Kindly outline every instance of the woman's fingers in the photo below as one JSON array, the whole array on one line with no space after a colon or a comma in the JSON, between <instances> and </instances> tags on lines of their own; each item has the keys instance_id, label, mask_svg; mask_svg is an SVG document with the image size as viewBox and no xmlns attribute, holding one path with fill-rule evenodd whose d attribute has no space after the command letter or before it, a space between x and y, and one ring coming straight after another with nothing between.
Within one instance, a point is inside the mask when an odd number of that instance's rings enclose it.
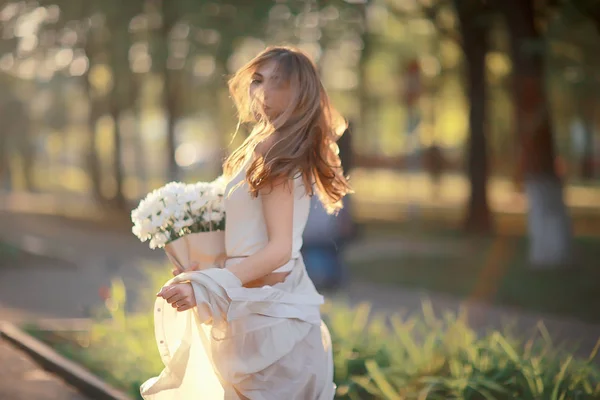
<instances>
[{"instance_id":1,"label":"woman's fingers","mask_svg":"<svg viewBox=\"0 0 600 400\"><path fill-rule=\"evenodd\" d=\"M190 306L192 305L186 304L184 305L183 305L179 307L177 307L177 311L179 312L188 310L194 307Z\"/></svg>"},{"instance_id":2,"label":"woman's fingers","mask_svg":"<svg viewBox=\"0 0 600 400\"><path fill-rule=\"evenodd\" d=\"M177 284L171 284L173 285L168 285L161 288L161 289L157 294L158 297L162 297L165 299L167 299L173 295L177 290Z\"/></svg>"},{"instance_id":3,"label":"woman's fingers","mask_svg":"<svg viewBox=\"0 0 600 400\"><path fill-rule=\"evenodd\" d=\"M175 292L168 298L166 298L166 301L170 304L174 303L178 301L181 301L185 299L185 297L182 293L176 292Z\"/></svg>"},{"instance_id":4,"label":"woman's fingers","mask_svg":"<svg viewBox=\"0 0 600 400\"><path fill-rule=\"evenodd\" d=\"M161 291L156 295L164 298L172 307L177 309L177 311L184 311L192 308L195 306L195 302L193 290L189 283L181 283L163 287Z\"/></svg>"}]
</instances>

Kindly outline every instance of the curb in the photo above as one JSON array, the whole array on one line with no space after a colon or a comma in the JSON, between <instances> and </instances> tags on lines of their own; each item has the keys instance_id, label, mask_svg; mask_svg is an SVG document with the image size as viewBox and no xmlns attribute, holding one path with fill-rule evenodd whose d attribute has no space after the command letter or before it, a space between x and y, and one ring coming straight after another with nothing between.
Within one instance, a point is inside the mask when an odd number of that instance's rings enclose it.
<instances>
[{"instance_id":1,"label":"curb","mask_svg":"<svg viewBox=\"0 0 600 400\"><path fill-rule=\"evenodd\" d=\"M49 371L56 374L72 385L83 394L95 400L132 400L129 396L122 392L112 387L90 372L74 362L65 358L52 349L52 348L29 335L11 323L0 321L0 339L4 339L22 349L30 355L43 367Z\"/></svg>"}]
</instances>

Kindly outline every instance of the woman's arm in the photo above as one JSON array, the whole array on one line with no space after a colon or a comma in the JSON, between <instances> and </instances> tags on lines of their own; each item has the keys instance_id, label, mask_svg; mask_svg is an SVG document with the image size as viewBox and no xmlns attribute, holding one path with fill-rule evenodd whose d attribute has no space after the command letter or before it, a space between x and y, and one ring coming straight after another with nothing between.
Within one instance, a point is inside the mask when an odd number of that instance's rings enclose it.
<instances>
[{"instance_id":1,"label":"woman's arm","mask_svg":"<svg viewBox=\"0 0 600 400\"><path fill-rule=\"evenodd\" d=\"M263 212L267 229L268 242L265 247L237 264L226 268L239 278L243 285L253 282L270 274L275 270L288 262L291 258L293 235L294 188L293 180L282 179L275 182L271 188L260 191Z\"/></svg>"}]
</instances>

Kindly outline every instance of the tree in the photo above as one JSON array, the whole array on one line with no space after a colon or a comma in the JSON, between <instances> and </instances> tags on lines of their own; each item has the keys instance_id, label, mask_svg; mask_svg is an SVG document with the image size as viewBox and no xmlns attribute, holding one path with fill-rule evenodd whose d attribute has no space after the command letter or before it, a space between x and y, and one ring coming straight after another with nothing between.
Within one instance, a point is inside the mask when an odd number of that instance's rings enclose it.
<instances>
[{"instance_id":1,"label":"tree","mask_svg":"<svg viewBox=\"0 0 600 400\"><path fill-rule=\"evenodd\" d=\"M583 92L583 96L579 97L580 107L584 116L584 128L585 136L584 153L581 161L581 177L584 179L592 179L594 175L594 149L593 132L594 134L593 119L597 105L596 100L597 86L588 82L582 82L579 89ZM589 19L594 25L598 33L600 33L600 2L593 0L576 0L563 4L563 9L573 7L579 11L584 17ZM584 70L589 68L588 62L590 59L590 54L584 53ZM591 68L585 76L594 76L594 72Z\"/></svg>"},{"instance_id":2,"label":"tree","mask_svg":"<svg viewBox=\"0 0 600 400\"><path fill-rule=\"evenodd\" d=\"M106 18L106 25L102 28L105 35L105 54L112 73L112 83L110 92L108 96L108 111L113 121L113 171L116 190L113 201L118 208L125 208L123 158L122 145L123 139L122 128L122 116L125 111L132 110L137 96L129 60L129 54L132 39L129 30L130 21L142 12L143 6L143 0L131 0L123 4L114 0L103 3L103 11Z\"/></svg>"},{"instance_id":3,"label":"tree","mask_svg":"<svg viewBox=\"0 0 600 400\"><path fill-rule=\"evenodd\" d=\"M557 174L555 166L555 154L553 136L544 78L544 50L542 34L536 22L536 12L533 1L517 0L496 0L495 5L503 16L509 29L511 54L513 62L513 93L516 128L520 151L518 163L521 170L529 204L528 225L530 244L530 252L529 256L531 264L540 268L551 268L569 263L571 259L571 223L563 197L562 183Z\"/></svg>"},{"instance_id":4,"label":"tree","mask_svg":"<svg viewBox=\"0 0 600 400\"><path fill-rule=\"evenodd\" d=\"M455 8L458 16L462 38L462 47L465 57L468 74L467 80L469 104L469 130L467 167L470 185L470 191L465 222L465 227L468 232L487 233L492 232L492 220L487 193L488 171L488 150L485 127L487 110L486 101L486 58L489 48L489 25L490 11L482 2L471 0L454 0Z\"/></svg>"},{"instance_id":5,"label":"tree","mask_svg":"<svg viewBox=\"0 0 600 400\"><path fill-rule=\"evenodd\" d=\"M564 2L575 7L584 15L592 21L596 27L599 33L600 31L600 3L596 0L576 0L566 1Z\"/></svg>"},{"instance_id":6,"label":"tree","mask_svg":"<svg viewBox=\"0 0 600 400\"><path fill-rule=\"evenodd\" d=\"M440 0L433 2L423 3L420 10L434 25L439 34L450 38L458 43L461 47L465 56L467 75L466 81L469 105L469 131L467 161L467 170L470 188L463 225L466 231L476 233L489 233L493 231L493 221L487 195L488 169L488 151L485 126L487 113L485 60L489 49L488 37L489 33L489 21L491 10L482 2L475 0ZM438 16L443 9L453 6L458 17L460 33L448 28L439 23ZM395 2L387 1L388 8L396 15L406 17L404 11L396 6Z\"/></svg>"}]
</instances>

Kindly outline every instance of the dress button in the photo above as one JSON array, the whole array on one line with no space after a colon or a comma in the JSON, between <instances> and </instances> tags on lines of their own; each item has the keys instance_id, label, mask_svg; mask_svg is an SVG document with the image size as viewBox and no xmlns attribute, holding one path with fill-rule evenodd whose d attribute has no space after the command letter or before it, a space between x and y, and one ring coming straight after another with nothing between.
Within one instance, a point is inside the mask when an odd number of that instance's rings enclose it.
<instances>
[{"instance_id":1,"label":"dress button","mask_svg":"<svg viewBox=\"0 0 600 400\"><path fill-rule=\"evenodd\" d=\"M157 312L160 312L161 310L161 308L159 308L158 307Z\"/></svg>"}]
</instances>

